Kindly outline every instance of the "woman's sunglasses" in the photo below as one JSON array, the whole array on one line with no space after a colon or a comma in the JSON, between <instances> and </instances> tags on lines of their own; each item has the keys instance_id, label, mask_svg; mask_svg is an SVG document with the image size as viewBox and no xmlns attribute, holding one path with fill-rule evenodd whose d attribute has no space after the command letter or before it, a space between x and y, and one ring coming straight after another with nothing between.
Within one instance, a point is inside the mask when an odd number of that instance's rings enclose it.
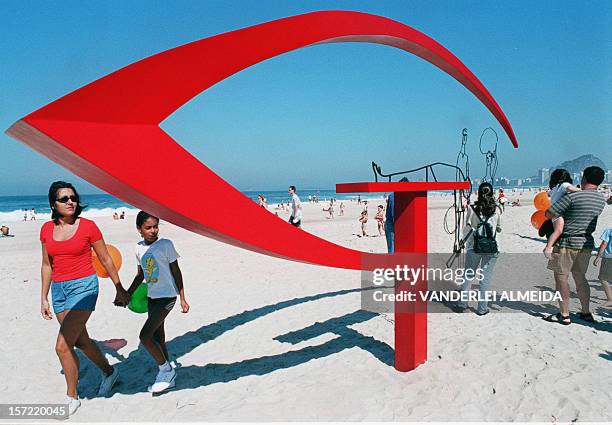
<instances>
[{"instance_id":1,"label":"woman's sunglasses","mask_svg":"<svg viewBox=\"0 0 612 425\"><path fill-rule=\"evenodd\" d=\"M78 199L77 197L73 195L74 196L64 196L60 198L56 199L56 201L64 204L68 202L69 200L73 202L74 203L78 203Z\"/></svg>"}]
</instances>

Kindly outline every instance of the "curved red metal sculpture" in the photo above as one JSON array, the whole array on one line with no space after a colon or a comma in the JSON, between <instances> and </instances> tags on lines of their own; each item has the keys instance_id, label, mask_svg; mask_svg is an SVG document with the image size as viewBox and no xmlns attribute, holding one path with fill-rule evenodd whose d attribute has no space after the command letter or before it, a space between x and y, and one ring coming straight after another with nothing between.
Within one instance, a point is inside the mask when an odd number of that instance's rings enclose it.
<instances>
[{"instance_id":1,"label":"curved red metal sculpture","mask_svg":"<svg viewBox=\"0 0 612 425\"><path fill-rule=\"evenodd\" d=\"M337 245L295 228L259 207L185 150L159 127L160 122L193 97L220 81L258 62L309 45L338 42L373 42L397 47L427 60L459 81L487 107L503 127L514 146L518 145L512 129L502 110L484 86L463 63L444 47L426 35L408 26L380 16L350 11L321 11L277 20L203 39L148 57L97 80L28 115L14 124L7 133L112 195L188 230L257 252L288 259L341 268L361 269L363 256L377 257ZM143 174L133 161L144 146L155 148L156 156L147 158L152 168L169 171L165 180ZM216 213L213 204L218 198L235 206L222 216Z\"/></svg>"}]
</instances>

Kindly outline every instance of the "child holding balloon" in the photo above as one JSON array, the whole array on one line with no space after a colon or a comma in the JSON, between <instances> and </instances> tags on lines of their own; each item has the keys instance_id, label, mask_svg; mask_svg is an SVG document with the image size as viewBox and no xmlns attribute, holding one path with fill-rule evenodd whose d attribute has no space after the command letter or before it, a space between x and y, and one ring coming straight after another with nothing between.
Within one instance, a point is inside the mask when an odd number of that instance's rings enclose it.
<instances>
[{"instance_id":1,"label":"child holding balloon","mask_svg":"<svg viewBox=\"0 0 612 425\"><path fill-rule=\"evenodd\" d=\"M549 193L551 206L553 205L568 193L580 191L580 188L573 185L573 181L568 171L564 169L556 169L551 173L549 185L550 189ZM542 226L541 232L548 235L547 243L543 251L546 258L551 258L553 250L553 246L563 232L564 224L564 218L560 216L552 220L547 220Z\"/></svg>"},{"instance_id":2,"label":"child holding balloon","mask_svg":"<svg viewBox=\"0 0 612 425\"><path fill-rule=\"evenodd\" d=\"M140 333L140 340L147 350L158 364L159 370L154 384L148 390L155 393L165 391L175 386L176 373L170 363L165 340L164 321L176 303L176 297L180 297L181 312L187 313L190 307L185 298L182 275L178 262L179 256L170 240L158 238L159 226L159 219L141 210L136 217L136 226L143 239L136 245L136 256L138 263L138 271L128 291L130 295L134 294L143 281L147 287L147 309L148 317Z\"/></svg>"}]
</instances>

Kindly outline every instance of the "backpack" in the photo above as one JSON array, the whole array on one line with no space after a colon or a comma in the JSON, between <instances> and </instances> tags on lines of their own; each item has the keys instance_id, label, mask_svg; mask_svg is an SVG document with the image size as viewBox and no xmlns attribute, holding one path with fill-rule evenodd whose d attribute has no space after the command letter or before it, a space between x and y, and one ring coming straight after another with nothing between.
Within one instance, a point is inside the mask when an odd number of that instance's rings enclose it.
<instances>
[{"instance_id":1,"label":"backpack","mask_svg":"<svg viewBox=\"0 0 612 425\"><path fill-rule=\"evenodd\" d=\"M472 206L472 209L480 221L474 232L474 241L473 248L475 253L484 254L495 254L499 252L493 227L489 222L482 219Z\"/></svg>"}]
</instances>

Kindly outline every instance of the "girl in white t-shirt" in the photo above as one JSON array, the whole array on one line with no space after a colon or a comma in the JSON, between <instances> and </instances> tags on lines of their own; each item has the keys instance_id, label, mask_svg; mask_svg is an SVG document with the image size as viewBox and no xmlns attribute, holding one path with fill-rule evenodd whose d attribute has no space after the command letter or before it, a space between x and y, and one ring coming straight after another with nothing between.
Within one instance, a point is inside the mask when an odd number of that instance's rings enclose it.
<instances>
[{"instance_id":1,"label":"girl in white t-shirt","mask_svg":"<svg viewBox=\"0 0 612 425\"><path fill-rule=\"evenodd\" d=\"M143 239L136 246L136 257L138 265L138 271L128 291L131 296L143 281L147 286L147 295L148 317L140 333L140 341L158 364L159 370L154 384L149 387L149 391L155 393L166 391L175 385L176 373L170 363L165 340L164 321L176 303L176 297L180 296L181 311L186 314L190 309L185 297L182 276L178 263L179 256L170 240L158 238L159 226L159 219L141 210L137 215L136 222L137 228Z\"/></svg>"},{"instance_id":2,"label":"girl in white t-shirt","mask_svg":"<svg viewBox=\"0 0 612 425\"><path fill-rule=\"evenodd\" d=\"M572 184L573 182L571 177L568 171L564 169L555 169L550 177L549 188L550 186L549 194L551 201L551 205L553 205L568 193L580 191L580 189ZM561 216L552 220L552 232L548 238L547 243L543 251L546 257L550 258L552 256L553 246L563 232L564 224L564 220ZM550 224L546 226L550 229Z\"/></svg>"}]
</instances>

